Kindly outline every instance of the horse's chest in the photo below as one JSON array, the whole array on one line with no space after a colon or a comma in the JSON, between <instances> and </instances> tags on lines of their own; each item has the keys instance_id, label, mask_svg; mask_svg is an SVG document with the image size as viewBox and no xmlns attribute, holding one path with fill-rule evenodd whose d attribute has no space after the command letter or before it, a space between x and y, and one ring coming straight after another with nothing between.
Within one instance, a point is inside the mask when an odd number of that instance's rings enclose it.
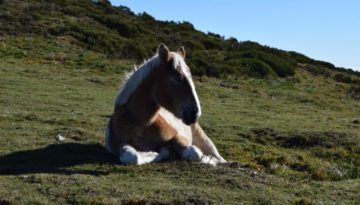
<instances>
[{"instance_id":1,"label":"horse's chest","mask_svg":"<svg viewBox=\"0 0 360 205\"><path fill-rule=\"evenodd\" d=\"M188 140L191 145L192 143L192 134L191 127L184 124L181 119L178 118L174 116L174 115L163 108L160 109L160 114L172 127L176 129L179 134L184 137Z\"/></svg>"}]
</instances>

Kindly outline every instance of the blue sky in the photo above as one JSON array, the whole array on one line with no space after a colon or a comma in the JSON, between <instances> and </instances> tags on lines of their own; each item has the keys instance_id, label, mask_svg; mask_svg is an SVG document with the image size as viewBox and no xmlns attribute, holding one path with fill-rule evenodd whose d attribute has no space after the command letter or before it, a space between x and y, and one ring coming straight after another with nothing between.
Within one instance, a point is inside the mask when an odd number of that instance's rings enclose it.
<instances>
[{"instance_id":1,"label":"blue sky","mask_svg":"<svg viewBox=\"0 0 360 205\"><path fill-rule=\"evenodd\" d=\"M128 7L136 13L146 12L160 20L187 21L191 22L197 29L205 32L210 31L228 37L232 36L241 41L249 40L280 49L297 51L315 59L328 61L338 66L360 70L360 1L352 0L253 0L190 0L172 1L158 0L154 1L146 0L111 0L113 5L123 5Z\"/></svg>"}]
</instances>

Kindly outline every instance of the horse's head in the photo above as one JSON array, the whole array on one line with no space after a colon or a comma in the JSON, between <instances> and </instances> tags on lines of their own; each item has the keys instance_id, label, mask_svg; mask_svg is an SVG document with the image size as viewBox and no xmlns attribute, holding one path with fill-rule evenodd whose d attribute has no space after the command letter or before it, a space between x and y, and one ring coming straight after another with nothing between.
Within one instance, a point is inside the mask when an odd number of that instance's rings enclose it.
<instances>
[{"instance_id":1,"label":"horse's head","mask_svg":"<svg viewBox=\"0 0 360 205\"><path fill-rule=\"evenodd\" d=\"M158 51L158 55L160 63L160 69L159 74L156 75L156 80L153 95L156 102L179 118L181 118L184 123L188 125L195 123L201 114L201 108L189 68L188 67L185 62L185 51L184 47L179 48L176 52L170 52L165 44L160 44Z\"/></svg>"}]
</instances>

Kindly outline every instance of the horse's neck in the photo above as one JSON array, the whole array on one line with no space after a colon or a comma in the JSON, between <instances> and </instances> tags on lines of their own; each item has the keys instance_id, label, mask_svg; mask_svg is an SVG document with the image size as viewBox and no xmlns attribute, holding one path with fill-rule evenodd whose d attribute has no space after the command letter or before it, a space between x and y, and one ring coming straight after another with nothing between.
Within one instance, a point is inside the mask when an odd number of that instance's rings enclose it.
<instances>
[{"instance_id":1,"label":"horse's neck","mask_svg":"<svg viewBox=\"0 0 360 205\"><path fill-rule=\"evenodd\" d=\"M157 104L153 99L152 93L153 89L153 86L151 82L151 78L149 78L144 80L134 92L127 105L128 108L130 112L137 121L142 124L148 124L152 122L155 118L158 112L160 107Z\"/></svg>"}]
</instances>

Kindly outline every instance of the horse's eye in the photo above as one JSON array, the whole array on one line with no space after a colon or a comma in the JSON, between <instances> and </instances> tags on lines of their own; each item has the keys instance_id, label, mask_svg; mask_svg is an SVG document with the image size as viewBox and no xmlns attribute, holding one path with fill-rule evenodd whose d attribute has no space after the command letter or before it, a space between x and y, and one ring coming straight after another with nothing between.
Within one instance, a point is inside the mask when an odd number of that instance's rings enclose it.
<instances>
[{"instance_id":1,"label":"horse's eye","mask_svg":"<svg viewBox=\"0 0 360 205\"><path fill-rule=\"evenodd\" d=\"M182 80L181 76L179 75L175 75L174 80L175 78L175 81L180 83Z\"/></svg>"}]
</instances>

